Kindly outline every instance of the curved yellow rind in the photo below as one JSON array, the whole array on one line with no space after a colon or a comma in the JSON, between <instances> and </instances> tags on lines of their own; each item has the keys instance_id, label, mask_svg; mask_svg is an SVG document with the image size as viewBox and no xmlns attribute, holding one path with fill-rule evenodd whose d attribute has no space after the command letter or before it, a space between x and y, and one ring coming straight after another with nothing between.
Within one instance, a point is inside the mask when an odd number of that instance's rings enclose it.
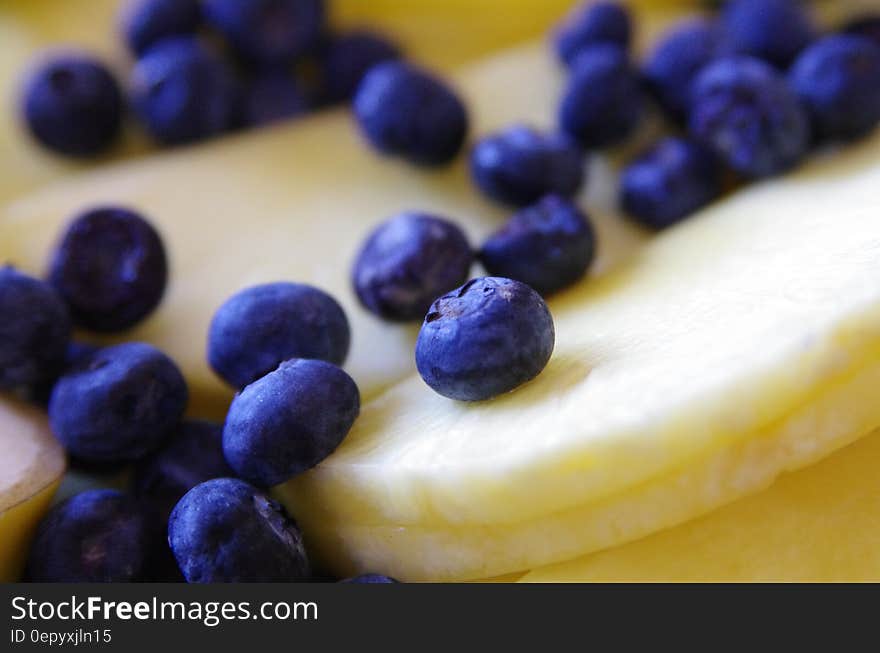
<instances>
[{"instance_id":1,"label":"curved yellow rind","mask_svg":"<svg viewBox=\"0 0 880 653\"><path fill-rule=\"evenodd\" d=\"M0 582L17 582L20 578L26 562L27 553L35 530L40 520L47 510L60 483L59 479L22 502L0 514Z\"/></svg>"}]
</instances>

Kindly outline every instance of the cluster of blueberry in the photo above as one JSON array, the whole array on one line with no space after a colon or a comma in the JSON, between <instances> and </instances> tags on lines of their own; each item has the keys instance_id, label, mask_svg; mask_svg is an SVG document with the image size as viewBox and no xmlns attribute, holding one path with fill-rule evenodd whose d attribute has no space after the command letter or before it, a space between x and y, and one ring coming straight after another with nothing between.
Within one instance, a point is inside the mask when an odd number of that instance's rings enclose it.
<instances>
[{"instance_id":1,"label":"cluster of blueberry","mask_svg":"<svg viewBox=\"0 0 880 653\"><path fill-rule=\"evenodd\" d=\"M120 34L135 60L127 89L127 98L108 66L89 54L77 51L63 53L41 60L24 83L23 116L31 132L44 146L68 156L89 157L103 153L117 141L122 127L126 106L130 106L148 133L159 143L170 145L197 141L242 127L257 126L349 100L366 71L380 61L400 58L399 48L381 35L363 29L335 35L328 28L324 0L129 0L120 15Z\"/></svg>"}]
</instances>

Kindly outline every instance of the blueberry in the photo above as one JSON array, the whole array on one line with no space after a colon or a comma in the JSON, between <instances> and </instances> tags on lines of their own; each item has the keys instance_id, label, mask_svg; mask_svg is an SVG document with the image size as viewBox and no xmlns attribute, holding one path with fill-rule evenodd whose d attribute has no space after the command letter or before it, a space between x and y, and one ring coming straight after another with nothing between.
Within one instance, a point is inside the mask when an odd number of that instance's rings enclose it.
<instances>
[{"instance_id":1,"label":"blueberry","mask_svg":"<svg viewBox=\"0 0 880 653\"><path fill-rule=\"evenodd\" d=\"M168 537L172 550L187 581L193 583L242 582L287 582L307 580L310 572L301 534L295 522L285 513L283 508L265 494L241 480L222 478L207 481L191 489L174 508L169 521Z\"/></svg>"},{"instance_id":2,"label":"blueberry","mask_svg":"<svg viewBox=\"0 0 880 653\"><path fill-rule=\"evenodd\" d=\"M29 387L51 379L62 368L71 333L71 322L67 308L62 300L49 284L22 274L10 266L0 267L0 390L12 390Z\"/></svg>"},{"instance_id":3,"label":"blueberry","mask_svg":"<svg viewBox=\"0 0 880 653\"><path fill-rule=\"evenodd\" d=\"M468 118L465 106L452 89L429 73L402 62L385 62L371 68L360 83L354 99L354 114L367 140L380 152L401 157L415 164L427 166L437 166L450 162L462 148L468 131Z\"/></svg>"},{"instance_id":4,"label":"blueberry","mask_svg":"<svg viewBox=\"0 0 880 653\"><path fill-rule=\"evenodd\" d=\"M258 486L267 487L281 483L317 465L334 451L346 436L357 418L360 408L359 392L355 383L343 370L327 362L309 359L293 359L283 363L274 371L248 386L234 398L229 410L223 434L223 449L227 460L238 476Z\"/></svg>"},{"instance_id":5,"label":"blueberry","mask_svg":"<svg viewBox=\"0 0 880 653\"><path fill-rule=\"evenodd\" d=\"M738 173L748 178L762 178L783 172L798 164L807 152L810 140L808 117L797 97L781 75L765 63L749 57L728 57L709 64L695 79L692 89L692 109L689 121L689 129L694 136L717 151L725 163Z\"/></svg>"},{"instance_id":6,"label":"blueberry","mask_svg":"<svg viewBox=\"0 0 880 653\"><path fill-rule=\"evenodd\" d=\"M243 104L243 117L245 125L254 126L260 126L302 115L309 110L309 101L298 85L293 76L284 71L267 72L254 78L248 84Z\"/></svg>"},{"instance_id":7,"label":"blueberry","mask_svg":"<svg viewBox=\"0 0 880 653\"><path fill-rule=\"evenodd\" d=\"M204 0L203 11L207 22L223 36L242 59L253 64L274 66L290 63L296 58L314 48L323 34L325 23L325 8L323 0Z\"/></svg>"},{"instance_id":8,"label":"blueberry","mask_svg":"<svg viewBox=\"0 0 880 653\"><path fill-rule=\"evenodd\" d=\"M123 39L130 50L137 55L143 55L149 47L162 40L168 38L195 34L201 21L201 12L198 0L129 0L124 6L120 18L120 27Z\"/></svg>"},{"instance_id":9,"label":"blueberry","mask_svg":"<svg viewBox=\"0 0 880 653\"><path fill-rule=\"evenodd\" d=\"M560 290L580 280L586 273L594 257L595 249L595 234L587 218L571 201L559 196L549 195L534 205L523 209L513 215L505 225L486 240L479 255L484 266L491 275L510 278L524 283L543 295Z\"/></svg>"},{"instance_id":10,"label":"blueberry","mask_svg":"<svg viewBox=\"0 0 880 653\"><path fill-rule=\"evenodd\" d=\"M50 424L56 436L72 455L87 462L106 463L134 461L157 449L181 419L188 400L187 386L179 370L167 356L152 346L142 343L128 343L104 348L58 380L49 403Z\"/></svg>"},{"instance_id":11,"label":"blueberry","mask_svg":"<svg viewBox=\"0 0 880 653\"><path fill-rule=\"evenodd\" d=\"M559 121L562 131L570 135L586 148L599 148L615 145L623 141L634 131L643 113L643 95L638 77L632 68L624 51L614 46L600 45L583 50L573 64L571 74L559 108Z\"/></svg>"},{"instance_id":12,"label":"blueberry","mask_svg":"<svg viewBox=\"0 0 880 653\"><path fill-rule=\"evenodd\" d=\"M76 157L90 157L104 153L120 136L123 113L123 100L121 91L114 77L101 62L84 53L61 54L43 62L33 71L25 82L23 92L23 114L30 132L43 145L61 154Z\"/></svg>"},{"instance_id":13,"label":"blueberry","mask_svg":"<svg viewBox=\"0 0 880 653\"><path fill-rule=\"evenodd\" d=\"M761 59L779 68L786 68L794 59L816 36L816 29L808 12L803 3L798 0L732 0L725 5L721 14L722 26L734 52Z\"/></svg>"},{"instance_id":14,"label":"blueberry","mask_svg":"<svg viewBox=\"0 0 880 653\"><path fill-rule=\"evenodd\" d=\"M584 49L597 44L606 43L618 46L625 50L630 46L632 28L630 16L626 8L615 2L600 1L600 2L584 2L573 10L565 20L557 29L554 35L554 44L559 59L570 66Z\"/></svg>"},{"instance_id":15,"label":"blueberry","mask_svg":"<svg viewBox=\"0 0 880 653\"><path fill-rule=\"evenodd\" d=\"M498 201L518 206L524 206L535 202L547 194L556 193L565 196L573 196L580 189L584 178L584 157L577 144L565 135L553 133L542 133L531 127L518 124L486 137L477 143L471 154L471 172L476 185L488 196Z\"/></svg>"},{"instance_id":16,"label":"blueberry","mask_svg":"<svg viewBox=\"0 0 880 653\"><path fill-rule=\"evenodd\" d=\"M554 347L555 331L552 316L540 295L524 283L504 278L485 277L470 281L460 288L435 301L426 317L418 336L415 353L417 368L424 381L439 394L454 399L466 401L487 400L512 390L537 376L546 366Z\"/></svg>"},{"instance_id":17,"label":"blueberry","mask_svg":"<svg viewBox=\"0 0 880 653\"><path fill-rule=\"evenodd\" d=\"M880 47L880 13L867 13L855 17L844 25L842 31L848 34L868 38Z\"/></svg>"},{"instance_id":18,"label":"blueberry","mask_svg":"<svg viewBox=\"0 0 880 653\"><path fill-rule=\"evenodd\" d=\"M467 280L473 259L473 253L463 232L454 224L444 219L421 213L403 213L383 223L371 233L357 256L353 270L353 284L357 295L364 307L382 318L395 321L409 321L422 319L430 304L439 296L459 286Z\"/></svg>"},{"instance_id":19,"label":"blueberry","mask_svg":"<svg viewBox=\"0 0 880 653\"><path fill-rule=\"evenodd\" d=\"M390 577L378 574L364 574L358 576L345 579L340 581L340 583L351 584L396 584L398 581Z\"/></svg>"},{"instance_id":20,"label":"blueberry","mask_svg":"<svg viewBox=\"0 0 880 653\"><path fill-rule=\"evenodd\" d=\"M67 347L63 361L57 370L58 374L42 381L32 388L31 399L40 406L47 407L54 386L59 377L79 366L84 365L89 358L99 351L100 347L90 344L71 340Z\"/></svg>"},{"instance_id":21,"label":"blueberry","mask_svg":"<svg viewBox=\"0 0 880 653\"><path fill-rule=\"evenodd\" d=\"M277 368L281 362L294 358L314 358L341 365L347 357L350 343L350 331L348 321L343 310L333 298L319 289L307 285L285 282L277 282L247 288L234 295L219 308L210 325L208 337L208 360L213 369L233 387L242 388Z\"/></svg>"},{"instance_id":22,"label":"blueberry","mask_svg":"<svg viewBox=\"0 0 880 653\"><path fill-rule=\"evenodd\" d=\"M71 222L56 248L50 265L49 280L69 306L74 322L89 329L104 332L122 331L136 325L154 310L160 302L166 287L168 267L163 243L158 233L143 217L127 209L116 207L101 207L86 212Z\"/></svg>"},{"instance_id":23,"label":"blueberry","mask_svg":"<svg viewBox=\"0 0 880 653\"><path fill-rule=\"evenodd\" d=\"M367 30L356 30L332 38L322 51L320 57L321 82L322 86L321 94L324 101L328 103L336 103L350 100L354 95L362 79L371 68L380 63L401 58L401 51L397 45L381 35Z\"/></svg>"},{"instance_id":24,"label":"blueberry","mask_svg":"<svg viewBox=\"0 0 880 653\"><path fill-rule=\"evenodd\" d=\"M682 121L686 118L690 103L690 87L695 76L704 66L725 54L728 50L723 33L715 21L704 19L690 19L677 25L664 35L645 61L642 72L649 89L662 108L676 121Z\"/></svg>"},{"instance_id":25,"label":"blueberry","mask_svg":"<svg viewBox=\"0 0 880 653\"><path fill-rule=\"evenodd\" d=\"M133 107L150 135L161 143L170 145L194 142L226 132L237 126L240 119L240 93L232 72L223 61L193 38L179 37L158 42L135 64L131 76L131 99Z\"/></svg>"},{"instance_id":26,"label":"blueberry","mask_svg":"<svg viewBox=\"0 0 880 653\"><path fill-rule=\"evenodd\" d=\"M216 478L235 476L224 457L222 446L222 426L211 422L185 420L176 428L163 447L138 463L134 471L133 488L135 496L153 507L165 522L176 504L190 489L203 482Z\"/></svg>"},{"instance_id":27,"label":"blueberry","mask_svg":"<svg viewBox=\"0 0 880 653\"><path fill-rule=\"evenodd\" d=\"M676 223L715 199L722 193L723 169L718 158L712 150L698 143L685 138L669 137L658 142L626 167L621 175L621 203L625 211L638 222L653 229L661 229Z\"/></svg>"},{"instance_id":28,"label":"blueberry","mask_svg":"<svg viewBox=\"0 0 880 653\"><path fill-rule=\"evenodd\" d=\"M822 140L852 140L867 135L880 121L880 47L867 38L847 35L832 35L819 40L805 50L796 61L790 72L789 81L809 113L815 134Z\"/></svg>"},{"instance_id":29,"label":"blueberry","mask_svg":"<svg viewBox=\"0 0 880 653\"><path fill-rule=\"evenodd\" d=\"M37 582L137 582L153 580L153 572L156 560L163 546L163 531L153 516L133 499L116 490L101 489L82 492L53 507L40 523L31 547L25 575L26 580Z\"/></svg>"}]
</instances>

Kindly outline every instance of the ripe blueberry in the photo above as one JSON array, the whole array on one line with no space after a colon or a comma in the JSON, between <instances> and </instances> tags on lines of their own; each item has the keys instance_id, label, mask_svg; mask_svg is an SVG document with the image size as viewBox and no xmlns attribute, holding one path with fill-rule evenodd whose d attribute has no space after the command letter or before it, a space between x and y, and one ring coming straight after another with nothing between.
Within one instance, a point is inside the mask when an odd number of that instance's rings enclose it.
<instances>
[{"instance_id":1,"label":"ripe blueberry","mask_svg":"<svg viewBox=\"0 0 880 653\"><path fill-rule=\"evenodd\" d=\"M363 574L358 576L349 578L339 581L340 583L351 584L395 584L399 581L387 576L378 574Z\"/></svg>"},{"instance_id":2,"label":"ripe blueberry","mask_svg":"<svg viewBox=\"0 0 880 653\"><path fill-rule=\"evenodd\" d=\"M403 213L383 223L373 231L358 254L353 270L353 284L359 300L368 310L385 319L397 321L408 321L422 319L430 304L439 296L459 286L467 279L473 258L473 253L463 232L454 224L444 219L420 213Z\"/></svg>"},{"instance_id":3,"label":"ripe blueberry","mask_svg":"<svg viewBox=\"0 0 880 653\"><path fill-rule=\"evenodd\" d=\"M554 33L554 44L557 55L563 63L570 65L584 49L597 44L605 43L618 46L625 50L629 47L632 29L630 16L626 8L615 2L602 1L598 2L584 2L573 10Z\"/></svg>"},{"instance_id":4,"label":"ripe blueberry","mask_svg":"<svg viewBox=\"0 0 880 653\"><path fill-rule=\"evenodd\" d=\"M371 68L380 63L401 58L401 51L397 45L381 35L367 30L356 30L332 38L320 52L321 96L323 101L329 103L348 101L353 97L362 79Z\"/></svg>"},{"instance_id":5,"label":"ripe blueberry","mask_svg":"<svg viewBox=\"0 0 880 653\"><path fill-rule=\"evenodd\" d=\"M622 173L620 194L622 207L633 219L653 229L663 229L681 220L718 197L721 193L723 169L718 158L711 149L685 138L668 137L658 142L626 167Z\"/></svg>"},{"instance_id":6,"label":"ripe blueberry","mask_svg":"<svg viewBox=\"0 0 880 653\"><path fill-rule=\"evenodd\" d=\"M765 177L781 173L795 166L806 155L810 140L808 117L800 102L783 77L767 64L749 57L728 57L710 64L696 77L692 89L692 106L689 124L690 133L698 140L712 147L729 167L741 175L751 178Z\"/></svg>"},{"instance_id":7,"label":"ripe blueberry","mask_svg":"<svg viewBox=\"0 0 880 653\"><path fill-rule=\"evenodd\" d=\"M538 293L525 284L505 278L485 277L470 281L460 288L435 301L427 315L418 336L415 353L417 368L424 381L434 390L445 397L466 401L486 400L510 391L537 376L545 367L553 350L555 339L553 319L545 303Z\"/></svg>"},{"instance_id":8,"label":"ripe blueberry","mask_svg":"<svg viewBox=\"0 0 880 653\"><path fill-rule=\"evenodd\" d=\"M10 266L0 267L0 391L31 387L51 379L62 369L71 333L71 322L67 307L57 293L49 284L22 274Z\"/></svg>"},{"instance_id":9,"label":"ripe blueberry","mask_svg":"<svg viewBox=\"0 0 880 653\"><path fill-rule=\"evenodd\" d=\"M86 212L72 221L55 249L49 271L49 280L69 306L74 320L77 324L92 330L106 332L122 331L136 325L157 307L164 293L167 281L168 268L164 245L158 233L144 218L130 210L117 207L101 207Z\"/></svg>"},{"instance_id":10,"label":"ripe blueberry","mask_svg":"<svg viewBox=\"0 0 880 653\"><path fill-rule=\"evenodd\" d=\"M243 103L243 119L245 124L249 126L260 126L295 117L307 112L309 108L309 102L299 87L294 77L285 71L274 71L259 75L250 80L245 90L245 95Z\"/></svg>"},{"instance_id":11,"label":"ripe blueberry","mask_svg":"<svg viewBox=\"0 0 880 653\"><path fill-rule=\"evenodd\" d=\"M816 30L808 11L799 0L732 0L725 5L721 15L722 26L734 52L761 59L781 69L786 68L802 50L815 38Z\"/></svg>"},{"instance_id":12,"label":"ripe blueberry","mask_svg":"<svg viewBox=\"0 0 880 653\"><path fill-rule=\"evenodd\" d=\"M210 325L208 337L208 360L213 369L234 388L242 388L277 368L283 361L294 358L314 358L341 365L347 356L350 343L350 331L348 321L342 308L329 294L308 285L285 282L277 282L247 288L234 295L218 309Z\"/></svg>"},{"instance_id":13,"label":"ripe blueberry","mask_svg":"<svg viewBox=\"0 0 880 653\"><path fill-rule=\"evenodd\" d=\"M120 18L120 29L125 43L134 54L143 55L149 47L160 41L172 37L195 34L201 21L201 12L198 0L129 0L123 8Z\"/></svg>"},{"instance_id":14,"label":"ripe blueberry","mask_svg":"<svg viewBox=\"0 0 880 653\"><path fill-rule=\"evenodd\" d=\"M437 166L448 163L456 156L463 146L468 131L468 118L465 106L452 89L431 74L405 63L392 61L378 64L369 70L358 87L354 101L354 113L362 132L373 147L384 154L398 156L415 164L429 166Z\"/></svg>"},{"instance_id":15,"label":"ripe blueberry","mask_svg":"<svg viewBox=\"0 0 880 653\"><path fill-rule=\"evenodd\" d=\"M23 92L23 114L30 132L43 145L61 154L76 157L91 157L105 152L117 139L121 130L123 111L123 100L121 91L111 72L99 61L82 52L58 55L41 63L26 80Z\"/></svg>"},{"instance_id":16,"label":"ripe blueberry","mask_svg":"<svg viewBox=\"0 0 880 653\"><path fill-rule=\"evenodd\" d=\"M471 155L471 174L477 186L488 196L498 201L518 206L524 206L535 202L551 192L568 197L576 194L582 184L584 176L584 157L579 147L566 135L551 133L546 134L526 125L514 125L484 138L475 145Z\"/></svg>"},{"instance_id":17,"label":"ripe blueberry","mask_svg":"<svg viewBox=\"0 0 880 653\"><path fill-rule=\"evenodd\" d=\"M580 280L588 270L595 254L595 233L586 216L570 200L550 194L535 205L522 209L511 217L505 225L486 240L480 252L479 257L487 271L494 276L511 278L526 284L541 294L546 295L562 289Z\"/></svg>"},{"instance_id":18,"label":"ripe blueberry","mask_svg":"<svg viewBox=\"0 0 880 653\"><path fill-rule=\"evenodd\" d=\"M188 395L186 383L173 361L154 347L143 343L127 343L103 348L59 379L54 388L49 405L50 424L55 435L72 455L88 463L112 463L134 461L157 449L180 421L187 403Z\"/></svg>"},{"instance_id":19,"label":"ripe blueberry","mask_svg":"<svg viewBox=\"0 0 880 653\"><path fill-rule=\"evenodd\" d=\"M189 583L245 582L291 582L309 579L310 570L299 528L279 504L260 491L241 480L223 478L210 480L191 489L175 507L169 519L168 540L180 568Z\"/></svg>"},{"instance_id":20,"label":"ripe blueberry","mask_svg":"<svg viewBox=\"0 0 880 653\"><path fill-rule=\"evenodd\" d=\"M227 460L238 476L260 487L267 487L281 483L321 462L335 450L349 432L359 413L360 401L357 385L343 370L327 362L308 359L295 359L283 362L277 369L251 384L235 397L230 407L223 433L223 449Z\"/></svg>"}]
</instances>

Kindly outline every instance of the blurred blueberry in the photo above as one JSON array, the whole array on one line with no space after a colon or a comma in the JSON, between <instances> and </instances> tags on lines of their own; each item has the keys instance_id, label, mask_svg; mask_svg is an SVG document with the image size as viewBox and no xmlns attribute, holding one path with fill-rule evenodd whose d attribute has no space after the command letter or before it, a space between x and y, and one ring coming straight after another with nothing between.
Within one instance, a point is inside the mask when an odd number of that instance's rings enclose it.
<instances>
[{"instance_id":1,"label":"blurred blueberry","mask_svg":"<svg viewBox=\"0 0 880 653\"><path fill-rule=\"evenodd\" d=\"M855 17L844 25L842 31L848 34L868 38L880 47L880 13L866 13Z\"/></svg>"},{"instance_id":2,"label":"blurred blueberry","mask_svg":"<svg viewBox=\"0 0 880 653\"><path fill-rule=\"evenodd\" d=\"M0 267L0 391L16 390L31 387L52 379L62 368L71 333L71 322L68 310L61 298L49 284L21 273L10 266Z\"/></svg>"},{"instance_id":3,"label":"blurred blueberry","mask_svg":"<svg viewBox=\"0 0 880 653\"><path fill-rule=\"evenodd\" d=\"M704 66L725 54L727 47L724 42L723 33L714 20L700 19L689 19L675 26L663 36L647 57L642 69L643 75L651 92L664 110L676 121L682 121L686 119L690 103L690 90L693 79Z\"/></svg>"},{"instance_id":4,"label":"blurred blueberry","mask_svg":"<svg viewBox=\"0 0 880 653\"><path fill-rule=\"evenodd\" d=\"M715 199L721 194L723 169L718 158L711 149L685 138L668 137L658 142L626 167L621 175L621 205L632 218L653 229L661 229L676 223Z\"/></svg>"},{"instance_id":5,"label":"blurred blueberry","mask_svg":"<svg viewBox=\"0 0 880 653\"><path fill-rule=\"evenodd\" d=\"M281 483L317 465L334 451L349 432L359 413L360 399L357 385L343 370L327 362L309 359L294 359L283 362L277 369L246 387L234 399L230 407L223 433L223 448L226 459L238 476L260 487L267 487Z\"/></svg>"},{"instance_id":6,"label":"blurred blueberry","mask_svg":"<svg viewBox=\"0 0 880 653\"><path fill-rule=\"evenodd\" d=\"M55 375L33 386L30 398L38 405L47 407L54 385L60 377L78 366L86 364L84 363L101 348L89 343L80 342L71 340L67 347L63 362Z\"/></svg>"},{"instance_id":7,"label":"blurred blueberry","mask_svg":"<svg viewBox=\"0 0 880 653\"><path fill-rule=\"evenodd\" d=\"M240 120L240 90L232 72L223 60L216 56L195 39L181 37L160 42L154 46L135 64L131 76L131 100L134 108L149 134L161 143L170 145L194 142L224 133L236 127Z\"/></svg>"},{"instance_id":8,"label":"blurred blueberry","mask_svg":"<svg viewBox=\"0 0 880 653\"><path fill-rule=\"evenodd\" d=\"M234 476L223 455L222 442L222 426L215 423L185 419L172 433L163 447L139 462L134 470L133 493L143 502L153 506L162 520L166 522L175 504L193 487L210 479Z\"/></svg>"},{"instance_id":9,"label":"blurred blueberry","mask_svg":"<svg viewBox=\"0 0 880 653\"><path fill-rule=\"evenodd\" d=\"M119 207L100 207L88 211L73 220L63 235L52 256L49 273L49 280L70 308L73 319L79 325L96 331L113 332L125 330L139 323L157 307L164 293L167 281L168 267L164 246L160 236L146 220L135 212Z\"/></svg>"},{"instance_id":10,"label":"blurred blueberry","mask_svg":"<svg viewBox=\"0 0 880 653\"><path fill-rule=\"evenodd\" d=\"M171 37L191 35L195 34L201 22L201 12L198 0L127 0L120 15L120 27L124 42L135 55L143 55L148 48L160 41Z\"/></svg>"},{"instance_id":11,"label":"blurred blueberry","mask_svg":"<svg viewBox=\"0 0 880 653\"><path fill-rule=\"evenodd\" d=\"M351 584L395 584L399 581L387 576L378 574L364 574L358 576L349 578L339 581L340 583Z\"/></svg>"},{"instance_id":12,"label":"blurred blueberry","mask_svg":"<svg viewBox=\"0 0 880 653\"><path fill-rule=\"evenodd\" d=\"M832 35L816 41L799 56L789 74L789 82L809 112L815 135L822 140L852 140L868 135L880 121L880 47L868 38L846 35Z\"/></svg>"},{"instance_id":13,"label":"blurred blueberry","mask_svg":"<svg viewBox=\"0 0 880 653\"><path fill-rule=\"evenodd\" d=\"M604 43L618 46L624 50L628 49L632 35L631 19L628 10L622 5L616 2L602 1L597 2L585 1L578 5L566 18L554 33L554 44L557 55L564 64L571 65L580 53L588 47Z\"/></svg>"},{"instance_id":14,"label":"blurred blueberry","mask_svg":"<svg viewBox=\"0 0 880 653\"><path fill-rule=\"evenodd\" d=\"M517 124L483 138L472 149L470 164L472 177L479 188L489 197L501 202L518 206L528 205L551 193L569 196L576 194L582 185L585 173L584 156L577 144L565 135L556 133L543 133L529 126Z\"/></svg>"},{"instance_id":15,"label":"blurred blueberry","mask_svg":"<svg viewBox=\"0 0 880 653\"><path fill-rule=\"evenodd\" d=\"M262 74L250 80L245 91L245 96L243 104L243 117L245 125L254 126L260 126L295 117L305 113L309 110L309 101L301 91L293 75L286 72L276 71Z\"/></svg>"},{"instance_id":16,"label":"blurred blueberry","mask_svg":"<svg viewBox=\"0 0 880 653\"><path fill-rule=\"evenodd\" d=\"M380 63L401 58L401 51L397 45L382 35L371 31L361 29L332 37L321 51L319 62L321 74L321 94L323 102L334 103L348 101L353 97L362 79L371 68Z\"/></svg>"},{"instance_id":17,"label":"blurred blueberry","mask_svg":"<svg viewBox=\"0 0 880 653\"><path fill-rule=\"evenodd\" d=\"M644 100L639 79L629 62L624 51L615 46L599 45L583 50L572 65L571 73L559 109L559 121L561 130L575 139L585 148L602 148L618 144L627 138L636 128L643 114Z\"/></svg>"},{"instance_id":18,"label":"blurred blueberry","mask_svg":"<svg viewBox=\"0 0 880 653\"><path fill-rule=\"evenodd\" d=\"M247 288L234 295L217 310L210 325L208 337L208 359L212 368L234 388L242 388L277 368L283 361L294 358L314 358L341 365L347 356L350 343L350 330L347 318L341 306L327 293L308 285L285 282L277 282Z\"/></svg>"},{"instance_id":19,"label":"blurred blueberry","mask_svg":"<svg viewBox=\"0 0 880 653\"><path fill-rule=\"evenodd\" d=\"M309 578L310 569L299 528L279 504L257 489L238 479L223 478L210 480L191 489L175 507L169 520L168 538L173 552L186 579L189 583L282 582L304 581Z\"/></svg>"},{"instance_id":20,"label":"blurred blueberry","mask_svg":"<svg viewBox=\"0 0 880 653\"><path fill-rule=\"evenodd\" d=\"M123 114L123 100L121 91L114 77L104 64L86 53L64 53L43 61L32 71L24 82L22 107L25 121L32 135L42 144L58 153L74 157L90 157L104 153L120 136Z\"/></svg>"},{"instance_id":21,"label":"blurred blueberry","mask_svg":"<svg viewBox=\"0 0 880 653\"><path fill-rule=\"evenodd\" d=\"M299 56L316 47L325 29L325 6L323 0L203 0L203 13L208 24L223 36L238 55L247 62L265 66L274 66L292 63Z\"/></svg>"},{"instance_id":22,"label":"blurred blueberry","mask_svg":"<svg viewBox=\"0 0 880 653\"><path fill-rule=\"evenodd\" d=\"M432 302L439 296L460 285L467 279L473 259L473 254L466 237L459 227L447 220L425 214L407 212L399 215L379 225L366 240L356 259L353 270L353 284L358 297L364 307L382 318L395 321L422 320Z\"/></svg>"},{"instance_id":23,"label":"blurred blueberry","mask_svg":"<svg viewBox=\"0 0 880 653\"><path fill-rule=\"evenodd\" d=\"M186 383L173 361L154 347L143 343L127 343L104 348L61 377L55 386L49 404L49 419L54 434L72 455L87 462L106 463L135 461L158 448L178 424L186 407L188 396Z\"/></svg>"},{"instance_id":24,"label":"blurred blueberry","mask_svg":"<svg viewBox=\"0 0 880 653\"><path fill-rule=\"evenodd\" d=\"M798 0L731 0L725 6L721 14L722 25L733 52L761 59L779 68L786 68L803 49L816 37L817 32L805 3Z\"/></svg>"},{"instance_id":25,"label":"blurred blueberry","mask_svg":"<svg viewBox=\"0 0 880 653\"><path fill-rule=\"evenodd\" d=\"M586 216L569 200L553 194L513 215L508 222L486 240L478 256L487 270L492 276L509 278L525 283L544 296L567 287L581 279L586 273L594 257L596 244L594 231Z\"/></svg>"},{"instance_id":26,"label":"blurred blueberry","mask_svg":"<svg viewBox=\"0 0 880 653\"><path fill-rule=\"evenodd\" d=\"M398 156L418 165L437 166L450 162L462 149L468 130L468 118L466 108L455 92L443 82L423 70L402 62L384 62L370 69L359 86L354 101L354 114L367 140L379 151L388 155Z\"/></svg>"},{"instance_id":27,"label":"blurred blueberry","mask_svg":"<svg viewBox=\"0 0 880 653\"><path fill-rule=\"evenodd\" d=\"M155 580L155 564L164 547L164 531L152 515L133 499L115 490L101 489L82 492L53 507L40 523L31 547L25 575L26 580L37 582L85 583L90 582L139 582Z\"/></svg>"},{"instance_id":28,"label":"blurred blueberry","mask_svg":"<svg viewBox=\"0 0 880 653\"><path fill-rule=\"evenodd\" d=\"M785 79L767 64L751 57L729 57L710 64L696 77L692 90L692 109L689 121L690 132L698 140L712 147L729 167L739 174L749 178L761 178L781 173L797 165L806 155L810 141L809 122L806 112Z\"/></svg>"},{"instance_id":29,"label":"blurred blueberry","mask_svg":"<svg viewBox=\"0 0 880 653\"><path fill-rule=\"evenodd\" d=\"M465 401L487 400L512 390L534 378L544 369L553 351L555 336L553 320L545 303L538 293L524 283L504 278L486 277L470 281L460 288L435 301L425 319L418 336L415 353L417 368L424 381L436 392L448 398Z\"/></svg>"}]
</instances>

